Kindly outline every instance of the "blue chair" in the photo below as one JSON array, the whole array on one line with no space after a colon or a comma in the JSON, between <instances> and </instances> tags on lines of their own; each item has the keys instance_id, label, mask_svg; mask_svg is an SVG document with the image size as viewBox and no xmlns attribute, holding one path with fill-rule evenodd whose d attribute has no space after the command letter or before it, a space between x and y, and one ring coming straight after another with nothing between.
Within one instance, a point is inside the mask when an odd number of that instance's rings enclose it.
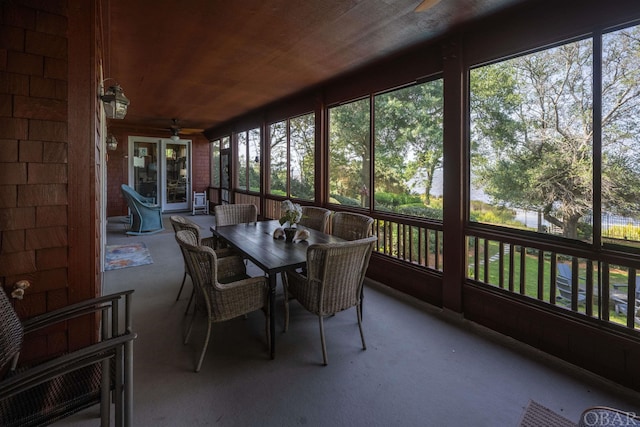
<instances>
[{"instance_id":1,"label":"blue chair","mask_svg":"<svg viewBox=\"0 0 640 427\"><path fill-rule=\"evenodd\" d=\"M627 293L628 283L616 283L611 285L615 291L611 293L610 297L614 306L615 313L626 315L628 307L628 295ZM636 276L635 295L634 312L635 322L636 324L640 325L640 276ZM620 288L626 288L621 291Z\"/></svg>"},{"instance_id":2,"label":"blue chair","mask_svg":"<svg viewBox=\"0 0 640 427\"><path fill-rule=\"evenodd\" d=\"M559 263L557 265L557 272L556 287L558 291L558 298L566 300L571 301L572 297L572 275L571 266L567 264ZM586 299L586 295L584 291L579 289L577 296L577 301L579 304L584 303Z\"/></svg>"},{"instance_id":3,"label":"blue chair","mask_svg":"<svg viewBox=\"0 0 640 427\"><path fill-rule=\"evenodd\" d=\"M164 230L161 211L161 206L154 204L154 199L142 196L129 186L125 184L121 184L121 191L126 200L131 213L130 229L126 234L133 235L141 235L157 233Z\"/></svg>"}]
</instances>

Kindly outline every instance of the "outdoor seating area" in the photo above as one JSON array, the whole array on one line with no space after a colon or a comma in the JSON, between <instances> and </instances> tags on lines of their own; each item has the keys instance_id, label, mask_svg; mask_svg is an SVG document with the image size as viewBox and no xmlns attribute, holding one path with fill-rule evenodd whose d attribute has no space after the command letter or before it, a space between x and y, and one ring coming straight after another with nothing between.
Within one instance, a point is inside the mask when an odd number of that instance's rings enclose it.
<instances>
[{"instance_id":1,"label":"outdoor seating area","mask_svg":"<svg viewBox=\"0 0 640 427\"><path fill-rule=\"evenodd\" d=\"M137 333L133 425L144 425L151 420L158 420L157 425L194 425L213 416L229 419L240 425L290 425L303 416L308 425L344 425L344 417L356 417L359 422L376 425L423 425L426 419L441 424L455 412L460 423L472 425L518 425L529 401L534 400L577 423L582 412L592 406L606 406L628 411L637 409L622 389L587 374L556 358L545 358L514 341L501 339L479 325L446 315L440 310L367 279L363 281L367 300L367 309L362 314L362 326L367 348L364 352L355 307L323 318L328 365L323 367L322 344L319 338L319 318L294 299L290 301L291 327L283 333L284 292L278 273L275 314L277 348L273 360L268 353L265 312L259 309L221 322L210 322L205 306L184 316L190 295L183 294L176 302L175 287L183 277L184 260L174 232L166 232L140 237L149 247L154 260L153 264L110 271L105 274L106 292L117 292L130 283L135 287L136 302L131 313ZM197 228L201 240L209 239L216 219L211 215L190 216L186 213L181 215ZM55 425L81 427L95 425L99 407L93 407ZM250 260L245 263L235 263L237 270L264 283L264 272ZM130 241L120 232L119 217L114 219L107 238L110 244ZM194 252L204 257L203 269L211 266L212 252L202 247ZM274 398L264 398L273 394L274 384L283 384ZM316 411L317 405L331 405L332 411ZM274 245L285 245L284 241L267 236ZM308 243L294 243L289 247L308 248ZM316 270L307 268L309 280L316 275ZM201 358L201 370L196 376L193 372ZM210 338L205 353L202 347L209 332ZM171 215L163 215L164 223L171 223ZM454 378L469 378L463 385ZM194 250L196 240L191 237L191 246ZM158 378L162 378L163 387L158 387ZM364 397L370 404L360 405ZM184 343L190 326L190 338ZM425 400L433 403L425 408ZM337 401L335 395L345 396Z\"/></svg>"},{"instance_id":2,"label":"outdoor seating area","mask_svg":"<svg viewBox=\"0 0 640 427\"><path fill-rule=\"evenodd\" d=\"M334 213L327 209L307 206L296 219L306 236L303 241L279 241L277 232L279 221L257 221L257 208L250 203L215 206L214 224L210 228L214 236L201 238L200 226L183 216L173 214L169 218L184 260L184 272L176 301L179 300L187 277L191 279L193 290L186 309L187 315L195 298L195 303L185 340L187 344L197 311L206 312L210 323L195 370L199 373L210 337L212 323L243 315L261 308L267 316L267 339L271 357L275 357L275 299L278 276L282 277L283 294L288 296L285 300L285 332L289 322L289 298L296 298L306 309L319 316L324 365L327 364L323 317L355 306L363 345L366 349L361 323L362 309L363 283L371 254L377 237L371 235L372 217L344 212ZM248 277L243 259L249 260L264 271L263 277ZM331 216L333 220L330 234L325 233ZM344 239L332 232L337 232L352 239ZM291 279L291 287L286 286Z\"/></svg>"},{"instance_id":3,"label":"outdoor seating area","mask_svg":"<svg viewBox=\"0 0 640 427\"><path fill-rule=\"evenodd\" d=\"M424 425L535 426L610 425L608 416L637 421L640 410L640 59L640 1L581 0L386 0L271 2L11 0L0 3L3 31L0 139L3 143L0 211L0 427L62 426L420 426ZM179 37L166 28L184 22Z\"/></svg>"}]
</instances>

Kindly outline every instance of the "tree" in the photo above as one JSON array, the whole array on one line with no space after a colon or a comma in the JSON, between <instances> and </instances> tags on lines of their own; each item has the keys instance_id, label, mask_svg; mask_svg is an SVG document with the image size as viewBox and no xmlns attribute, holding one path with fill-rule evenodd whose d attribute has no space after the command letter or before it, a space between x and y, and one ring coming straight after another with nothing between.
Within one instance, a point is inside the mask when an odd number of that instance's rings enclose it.
<instances>
[{"instance_id":1,"label":"tree","mask_svg":"<svg viewBox=\"0 0 640 427\"><path fill-rule=\"evenodd\" d=\"M376 96L376 177L383 176L391 168L396 171L404 171L402 183L415 181L417 186L423 189L425 204L429 205L435 172L442 167L443 155L443 83L440 78L429 82ZM375 190L379 190L378 181Z\"/></svg>"},{"instance_id":2,"label":"tree","mask_svg":"<svg viewBox=\"0 0 640 427\"><path fill-rule=\"evenodd\" d=\"M295 197L310 200L314 199L315 157L315 114L311 113L291 119L290 122L290 162L291 196Z\"/></svg>"},{"instance_id":3,"label":"tree","mask_svg":"<svg viewBox=\"0 0 640 427\"><path fill-rule=\"evenodd\" d=\"M591 40L583 40L473 70L471 76L472 163L474 179L494 201L508 206L542 212L547 221L562 228L564 237L578 238L578 222L593 210L593 143L594 136L592 75L593 53ZM638 27L628 33L611 33L608 37L603 58L602 113L602 163L601 174L603 206L613 212L628 212L640 195L640 174L636 163L625 158L624 144L638 145L637 124L630 119L630 112L636 117L640 109L640 94L638 90Z\"/></svg>"},{"instance_id":4,"label":"tree","mask_svg":"<svg viewBox=\"0 0 640 427\"><path fill-rule=\"evenodd\" d=\"M368 207L370 158L370 125L369 100L365 99L332 108L330 112L329 125L330 137L329 141L330 157L330 191L336 194L359 200L360 206Z\"/></svg>"},{"instance_id":5,"label":"tree","mask_svg":"<svg viewBox=\"0 0 640 427\"><path fill-rule=\"evenodd\" d=\"M269 166L266 172L268 180L267 188L269 193L286 195L287 165L287 154L286 121L282 121L271 124L268 128L269 136L267 141L269 148L268 154L269 162Z\"/></svg>"}]
</instances>

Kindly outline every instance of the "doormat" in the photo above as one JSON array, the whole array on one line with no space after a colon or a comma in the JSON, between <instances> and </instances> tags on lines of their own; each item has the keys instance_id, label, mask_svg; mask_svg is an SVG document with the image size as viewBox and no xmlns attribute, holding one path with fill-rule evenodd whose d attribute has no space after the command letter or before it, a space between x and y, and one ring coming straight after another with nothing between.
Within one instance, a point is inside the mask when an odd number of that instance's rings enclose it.
<instances>
[{"instance_id":1,"label":"doormat","mask_svg":"<svg viewBox=\"0 0 640 427\"><path fill-rule=\"evenodd\" d=\"M531 400L524 413L519 427L547 427L551 426L558 427L577 427L577 424L560 415L538 403L532 400Z\"/></svg>"},{"instance_id":2,"label":"doormat","mask_svg":"<svg viewBox=\"0 0 640 427\"><path fill-rule=\"evenodd\" d=\"M105 271L151 264L153 263L151 256L144 242L135 243L122 245L110 245L106 246L105 263Z\"/></svg>"}]
</instances>

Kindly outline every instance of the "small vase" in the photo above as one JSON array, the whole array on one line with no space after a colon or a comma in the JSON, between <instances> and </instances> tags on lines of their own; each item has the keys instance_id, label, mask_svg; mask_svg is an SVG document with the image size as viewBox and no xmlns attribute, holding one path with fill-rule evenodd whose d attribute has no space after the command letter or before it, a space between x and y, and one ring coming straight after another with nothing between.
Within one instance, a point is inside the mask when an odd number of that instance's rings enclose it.
<instances>
[{"instance_id":1,"label":"small vase","mask_svg":"<svg viewBox=\"0 0 640 427\"><path fill-rule=\"evenodd\" d=\"M284 228L285 237L285 241L288 242L292 242L294 237L297 230L298 229L294 228L288 227L289 228Z\"/></svg>"}]
</instances>

